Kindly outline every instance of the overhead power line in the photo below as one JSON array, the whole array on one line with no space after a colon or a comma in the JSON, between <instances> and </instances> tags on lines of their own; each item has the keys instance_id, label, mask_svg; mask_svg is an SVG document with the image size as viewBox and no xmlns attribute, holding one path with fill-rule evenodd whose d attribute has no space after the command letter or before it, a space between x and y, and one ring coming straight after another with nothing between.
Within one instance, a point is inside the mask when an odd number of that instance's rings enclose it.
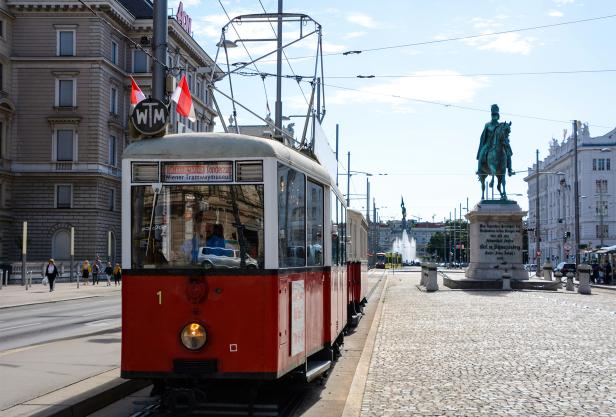
<instances>
[{"instance_id":1,"label":"overhead power line","mask_svg":"<svg viewBox=\"0 0 616 417\"><path fill-rule=\"evenodd\" d=\"M430 74L417 74L395 75L376 75L372 74L368 75L342 76L328 76L329 79L367 79L390 78L420 78L443 77L467 77L490 76L524 76L547 75L587 74L616 72L616 69L599 69L595 70L581 70L547 71L521 72L482 73L474 73L460 74L456 73L446 74L442 73Z\"/></svg>"},{"instance_id":2,"label":"overhead power line","mask_svg":"<svg viewBox=\"0 0 616 417\"><path fill-rule=\"evenodd\" d=\"M489 110L481 108L472 107L440 102L390 94L366 91L358 89L336 85L330 84L323 84L329 87L348 91L352 91L367 94L400 99L410 101L441 106L446 107L472 111L476 111L484 113L489 113ZM544 121L568 124L571 123L571 120L566 120L554 119L543 117L507 112L503 112L500 114L530 119ZM589 126L601 128L612 128L608 126L589 124Z\"/></svg>"},{"instance_id":3,"label":"overhead power line","mask_svg":"<svg viewBox=\"0 0 616 417\"><path fill-rule=\"evenodd\" d=\"M351 50L343 52L324 53L323 56L352 55L357 55L363 53L411 47L429 45L457 41L473 39L492 36L543 29L590 22L615 18L616 14L612 14L582 19L574 20L557 23L519 28L495 32L465 35L441 39L436 39L425 41L384 46L371 48ZM300 56L298 57L290 57L289 60L294 59L300 59L311 58L308 56ZM263 61L267 63L272 61Z\"/></svg>"}]
</instances>

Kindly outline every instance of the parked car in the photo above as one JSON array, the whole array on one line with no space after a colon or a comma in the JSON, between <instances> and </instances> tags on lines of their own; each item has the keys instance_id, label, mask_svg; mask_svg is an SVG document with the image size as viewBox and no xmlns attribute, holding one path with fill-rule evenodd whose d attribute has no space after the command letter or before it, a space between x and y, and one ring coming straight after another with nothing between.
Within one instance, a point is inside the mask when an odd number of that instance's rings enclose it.
<instances>
[{"instance_id":1,"label":"parked car","mask_svg":"<svg viewBox=\"0 0 616 417\"><path fill-rule=\"evenodd\" d=\"M574 263L570 263L562 262L558 264L554 270L554 272L560 272L562 273L564 278L566 278L566 273L571 272L575 274L576 270L576 264Z\"/></svg>"},{"instance_id":2,"label":"parked car","mask_svg":"<svg viewBox=\"0 0 616 417\"><path fill-rule=\"evenodd\" d=\"M526 271L532 272L536 272L537 270L537 265L535 264L526 264L524 267Z\"/></svg>"},{"instance_id":3,"label":"parked car","mask_svg":"<svg viewBox=\"0 0 616 417\"><path fill-rule=\"evenodd\" d=\"M240 268L241 260L240 255L240 251L234 249L214 247L201 247L199 250L198 260L205 269L209 269L216 268L225 269ZM258 267L258 262L247 254L246 253L245 266L250 269Z\"/></svg>"}]
</instances>

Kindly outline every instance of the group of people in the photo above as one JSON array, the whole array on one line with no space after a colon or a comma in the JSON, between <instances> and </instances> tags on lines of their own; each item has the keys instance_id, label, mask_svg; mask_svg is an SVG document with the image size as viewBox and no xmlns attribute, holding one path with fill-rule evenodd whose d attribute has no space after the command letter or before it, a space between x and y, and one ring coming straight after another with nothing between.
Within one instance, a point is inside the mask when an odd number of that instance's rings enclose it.
<instances>
[{"instance_id":1,"label":"group of people","mask_svg":"<svg viewBox=\"0 0 616 417\"><path fill-rule=\"evenodd\" d=\"M591 264L592 268L591 281L597 284L611 284L614 282L613 277L613 270L612 266L610 262L606 262L602 264L596 263Z\"/></svg>"},{"instance_id":2,"label":"group of people","mask_svg":"<svg viewBox=\"0 0 616 417\"><path fill-rule=\"evenodd\" d=\"M83 261L81 269L81 275L84 285L88 285L90 274L92 277L92 285L98 285L99 281L99 277L103 272L106 276L107 286L111 286L111 277L113 277L116 286L121 284L122 271L119 262L113 268L111 262L107 262L107 266L103 270L100 258L97 256L95 261L91 264L87 259ZM59 272L55 263L54 259L49 259L48 263L45 269L45 276L49 284L49 290L50 292L54 291L54 284Z\"/></svg>"},{"instance_id":3,"label":"group of people","mask_svg":"<svg viewBox=\"0 0 616 417\"><path fill-rule=\"evenodd\" d=\"M121 279L122 271L119 263L116 263L115 267L112 267L112 262L107 262L106 268L102 269L102 264L98 255L92 265L87 259L82 262L81 274L84 285L88 285L91 274L92 278L92 285L99 285L99 276L104 273L107 281L107 286L111 286L111 278L113 277L115 285L121 285Z\"/></svg>"}]
</instances>

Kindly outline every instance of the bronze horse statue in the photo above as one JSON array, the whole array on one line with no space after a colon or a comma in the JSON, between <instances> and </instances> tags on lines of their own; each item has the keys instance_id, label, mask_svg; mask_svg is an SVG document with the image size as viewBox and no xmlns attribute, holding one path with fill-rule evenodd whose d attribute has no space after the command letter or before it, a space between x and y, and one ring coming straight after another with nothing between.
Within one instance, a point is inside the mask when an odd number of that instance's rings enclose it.
<instances>
[{"instance_id":1,"label":"bronze horse statue","mask_svg":"<svg viewBox=\"0 0 616 417\"><path fill-rule=\"evenodd\" d=\"M505 191L507 164L507 155L506 146L509 142L509 136L511 129L511 122L507 123L500 123L496 129L488 146L488 150L485 157L481 162L480 169L478 173L479 180L482 185L482 200L488 199L488 193L486 189L485 183L488 176L492 177L488 187L493 188L494 184L494 177L498 179L497 190L499 191L501 200L507 200L506 189Z\"/></svg>"}]
</instances>

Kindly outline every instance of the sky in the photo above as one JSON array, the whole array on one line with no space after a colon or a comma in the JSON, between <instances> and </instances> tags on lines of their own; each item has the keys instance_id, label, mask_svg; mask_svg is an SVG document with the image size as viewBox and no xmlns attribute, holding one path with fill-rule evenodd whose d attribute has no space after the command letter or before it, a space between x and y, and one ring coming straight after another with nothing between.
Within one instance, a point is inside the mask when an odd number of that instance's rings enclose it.
<instances>
[{"instance_id":1,"label":"sky","mask_svg":"<svg viewBox=\"0 0 616 417\"><path fill-rule=\"evenodd\" d=\"M284 12L306 13L322 26L324 61L326 114L322 126L334 148L336 123L340 130L340 188L346 193L347 152L351 152L351 170L370 172L371 195L383 220L401 219L400 201L403 196L409 219L442 221L461 206L471 208L481 199L481 187L476 176L476 154L484 124L490 121L490 105L498 103L502 121L511 121L512 165L517 174L507 179L507 192L524 210L528 209L527 187L523 179L535 159L536 149L546 158L551 140L571 133L571 120L577 119L589 124L591 136L601 136L616 127L614 108L616 66L612 62L616 54L616 15L616 0L456 0L308 1L284 0ZM277 0L184 0L184 10L191 16L193 35L207 53L215 57L222 26L228 22L223 7L231 17L253 13L276 12ZM266 102L274 111L275 85L274 77L242 76L232 78L236 99L263 117L267 112ZM283 74L313 75L314 59L315 51L315 36L285 49L290 64L283 63ZM310 85L302 81L304 98L295 80L284 78L282 88L283 115L305 114ZM228 28L228 40L275 38L273 27L244 24ZM366 175L356 174L350 178L351 207L365 211ZM275 49L275 43L243 42L253 58ZM448 41L453 38L592 19L599 19L544 28ZM245 70L275 73L274 55ZM229 63L248 61L248 54L244 48L229 49ZM288 23L283 29L285 42L294 40L299 32L299 25ZM238 108L239 125L259 123L252 115ZM217 96L226 120L232 111L229 101ZM369 49L424 42L429 44L367 51ZM216 86L226 93L230 92L227 79ZM217 63L227 68L222 50ZM295 132L301 131L301 119L295 119ZM363 50L361 54L342 54L352 50ZM532 72L553 72L539 75L519 74ZM170 0L169 7L177 8L178 1ZM355 78L359 75L374 75L374 78Z\"/></svg>"}]
</instances>

